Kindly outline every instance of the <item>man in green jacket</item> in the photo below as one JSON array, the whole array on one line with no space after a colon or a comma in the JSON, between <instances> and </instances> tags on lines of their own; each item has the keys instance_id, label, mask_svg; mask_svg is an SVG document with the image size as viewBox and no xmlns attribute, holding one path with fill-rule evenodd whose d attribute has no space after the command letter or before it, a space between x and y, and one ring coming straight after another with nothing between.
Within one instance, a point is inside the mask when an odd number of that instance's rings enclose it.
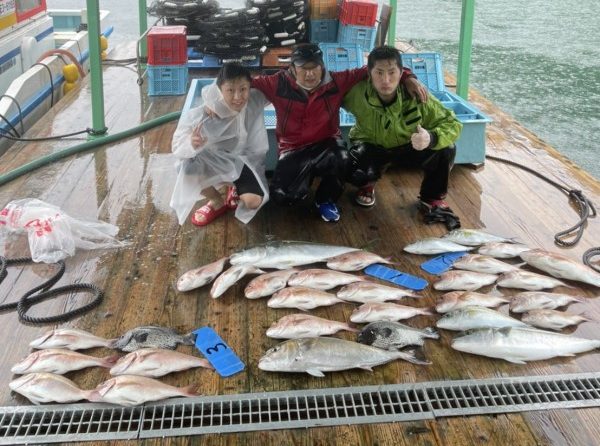
<instances>
[{"instance_id":1,"label":"man in green jacket","mask_svg":"<svg viewBox=\"0 0 600 446\"><path fill-rule=\"evenodd\" d=\"M425 213L425 222L443 221L453 229L461 225L444 199L447 193L449 173L453 163L456 151L454 143L459 137L462 127L453 112L442 105L436 98L429 94L427 102L420 102L409 95L399 81L402 70L402 63L398 50L390 46L377 47L369 54L368 63L369 79L357 83L344 98L343 107L355 115L356 122L349 135L351 146L349 153L351 162L348 181L358 187L356 203L368 207L375 205L374 185L389 164L422 168L424 175L420 190L420 204Z\"/></svg>"}]
</instances>

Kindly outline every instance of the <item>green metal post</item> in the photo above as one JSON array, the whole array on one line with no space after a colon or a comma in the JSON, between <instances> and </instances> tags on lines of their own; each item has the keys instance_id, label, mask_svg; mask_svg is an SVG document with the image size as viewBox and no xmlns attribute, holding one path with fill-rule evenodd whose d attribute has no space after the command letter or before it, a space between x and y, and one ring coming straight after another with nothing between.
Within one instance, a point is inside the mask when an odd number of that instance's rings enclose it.
<instances>
[{"instance_id":1,"label":"green metal post","mask_svg":"<svg viewBox=\"0 0 600 446\"><path fill-rule=\"evenodd\" d=\"M460 33L457 77L457 86L456 91L458 95L464 99L468 99L469 81L470 66L471 60L472 38L472 33L474 17L474 12L475 0L462 0L461 28Z\"/></svg>"},{"instance_id":2,"label":"green metal post","mask_svg":"<svg viewBox=\"0 0 600 446\"><path fill-rule=\"evenodd\" d=\"M146 0L139 0L139 35L141 36L145 33L148 28L147 17ZM147 56L147 42L145 37L140 44L141 48L140 49L140 57L145 59Z\"/></svg>"},{"instance_id":3,"label":"green metal post","mask_svg":"<svg viewBox=\"0 0 600 446\"><path fill-rule=\"evenodd\" d=\"M397 0L390 0L391 13L390 17L390 21L388 27L387 44L391 46L395 46L396 36L396 29L397 7Z\"/></svg>"},{"instance_id":4,"label":"green metal post","mask_svg":"<svg viewBox=\"0 0 600 446\"><path fill-rule=\"evenodd\" d=\"M99 0L87 0L88 39L89 43L89 52L92 101L92 127L97 135L106 133L106 129L104 117L103 84L101 61L100 33L99 4ZM94 138L93 134L90 138Z\"/></svg>"}]
</instances>

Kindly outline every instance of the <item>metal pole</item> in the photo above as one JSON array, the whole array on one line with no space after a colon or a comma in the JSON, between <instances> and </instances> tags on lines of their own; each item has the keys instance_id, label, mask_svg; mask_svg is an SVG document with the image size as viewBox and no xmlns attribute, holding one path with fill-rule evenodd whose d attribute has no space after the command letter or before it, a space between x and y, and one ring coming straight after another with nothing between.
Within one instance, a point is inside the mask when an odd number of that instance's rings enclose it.
<instances>
[{"instance_id":1,"label":"metal pole","mask_svg":"<svg viewBox=\"0 0 600 446\"><path fill-rule=\"evenodd\" d=\"M101 61L100 32L99 7L99 0L86 0L87 4L88 36L91 83L92 103L92 127L96 135L91 135L90 139L100 135L104 136L107 129L105 125L104 114L103 89L103 83Z\"/></svg>"},{"instance_id":2,"label":"metal pole","mask_svg":"<svg viewBox=\"0 0 600 446\"><path fill-rule=\"evenodd\" d=\"M388 25L388 29L387 44L391 46L395 46L396 36L396 22L397 12L397 0L390 0L391 13L390 17L390 21Z\"/></svg>"},{"instance_id":3,"label":"metal pole","mask_svg":"<svg viewBox=\"0 0 600 446\"><path fill-rule=\"evenodd\" d=\"M139 0L139 35L142 36L144 35L148 28L147 17L146 0ZM145 59L147 56L147 43L145 37L141 42L140 52L140 56Z\"/></svg>"},{"instance_id":4,"label":"metal pole","mask_svg":"<svg viewBox=\"0 0 600 446\"><path fill-rule=\"evenodd\" d=\"M457 78L457 86L456 91L458 95L464 99L468 99L469 81L470 66L471 60L472 37L472 33L474 17L474 12L475 0L462 0L462 7L459 48Z\"/></svg>"}]
</instances>

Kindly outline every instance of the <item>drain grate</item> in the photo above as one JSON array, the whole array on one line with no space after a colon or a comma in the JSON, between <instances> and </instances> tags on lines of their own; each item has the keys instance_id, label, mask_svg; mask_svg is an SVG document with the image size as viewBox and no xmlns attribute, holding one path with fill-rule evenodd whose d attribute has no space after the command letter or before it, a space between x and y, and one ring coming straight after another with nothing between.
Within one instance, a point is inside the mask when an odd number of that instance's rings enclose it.
<instances>
[{"instance_id":1,"label":"drain grate","mask_svg":"<svg viewBox=\"0 0 600 446\"><path fill-rule=\"evenodd\" d=\"M99 404L5 407L0 409L0 444L134 439L295 428L420 420L441 417L600 406L600 373L553 376L518 377L480 380L440 381L423 383L262 393L175 399L134 408L125 408Z\"/></svg>"}]
</instances>

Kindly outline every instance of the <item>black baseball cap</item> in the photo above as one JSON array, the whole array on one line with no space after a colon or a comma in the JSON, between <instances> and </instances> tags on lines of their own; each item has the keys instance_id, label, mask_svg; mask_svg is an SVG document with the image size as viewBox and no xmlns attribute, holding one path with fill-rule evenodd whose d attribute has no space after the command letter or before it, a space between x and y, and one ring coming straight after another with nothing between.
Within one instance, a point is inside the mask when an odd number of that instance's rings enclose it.
<instances>
[{"instance_id":1,"label":"black baseball cap","mask_svg":"<svg viewBox=\"0 0 600 446\"><path fill-rule=\"evenodd\" d=\"M309 43L305 44L298 45L294 48L291 54L291 63L298 66L301 66L311 62L313 62L323 66L323 55L322 51L318 45Z\"/></svg>"}]
</instances>

